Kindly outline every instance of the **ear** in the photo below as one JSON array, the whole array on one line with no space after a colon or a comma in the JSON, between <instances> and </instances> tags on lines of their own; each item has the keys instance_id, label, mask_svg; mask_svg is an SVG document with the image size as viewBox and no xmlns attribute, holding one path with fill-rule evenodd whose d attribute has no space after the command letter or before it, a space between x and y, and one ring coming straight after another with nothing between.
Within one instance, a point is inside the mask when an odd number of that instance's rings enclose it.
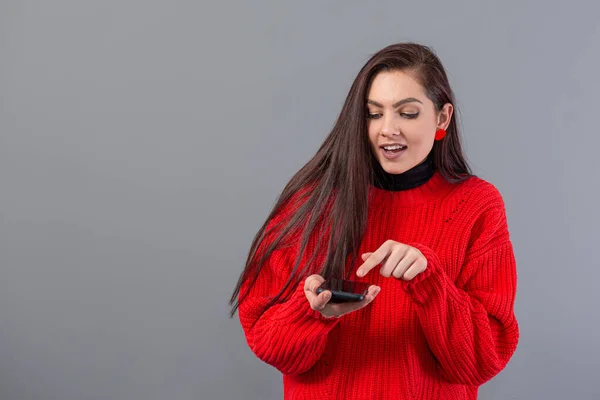
<instances>
[{"instance_id":1,"label":"ear","mask_svg":"<svg viewBox=\"0 0 600 400\"><path fill-rule=\"evenodd\" d=\"M452 104L448 103L446 103L442 108L438 115L437 121L438 120L437 128L447 130L453 115L453 108Z\"/></svg>"}]
</instances>

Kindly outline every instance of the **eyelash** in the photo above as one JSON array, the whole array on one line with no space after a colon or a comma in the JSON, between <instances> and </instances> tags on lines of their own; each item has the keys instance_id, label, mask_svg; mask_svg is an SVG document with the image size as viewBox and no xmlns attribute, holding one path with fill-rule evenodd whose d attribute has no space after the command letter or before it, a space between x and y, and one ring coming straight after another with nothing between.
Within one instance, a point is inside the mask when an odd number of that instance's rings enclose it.
<instances>
[{"instance_id":1,"label":"eyelash","mask_svg":"<svg viewBox=\"0 0 600 400\"><path fill-rule=\"evenodd\" d=\"M411 113L413 114L407 113L400 113L400 115L407 119L415 119L420 114L418 113ZM370 114L370 112L367 116L368 119L378 119L380 114Z\"/></svg>"}]
</instances>

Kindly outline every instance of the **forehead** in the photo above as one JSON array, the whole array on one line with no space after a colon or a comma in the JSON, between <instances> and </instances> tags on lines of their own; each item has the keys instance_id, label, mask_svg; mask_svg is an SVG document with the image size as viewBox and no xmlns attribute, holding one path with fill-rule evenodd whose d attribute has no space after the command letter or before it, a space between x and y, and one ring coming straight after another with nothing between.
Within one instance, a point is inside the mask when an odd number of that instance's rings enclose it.
<instances>
[{"instance_id":1,"label":"forehead","mask_svg":"<svg viewBox=\"0 0 600 400\"><path fill-rule=\"evenodd\" d=\"M404 98L410 97L414 97L422 101L426 101L427 97L423 86L410 74L400 71L382 71L375 76L369 89L368 99L383 103L393 103Z\"/></svg>"}]
</instances>

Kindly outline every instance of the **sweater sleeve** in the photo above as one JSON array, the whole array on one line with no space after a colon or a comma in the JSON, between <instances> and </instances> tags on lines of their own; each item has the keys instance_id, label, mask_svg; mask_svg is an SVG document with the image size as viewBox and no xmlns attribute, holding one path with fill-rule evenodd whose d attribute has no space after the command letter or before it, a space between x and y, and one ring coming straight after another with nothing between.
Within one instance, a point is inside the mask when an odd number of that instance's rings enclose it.
<instances>
[{"instance_id":1,"label":"sweater sleeve","mask_svg":"<svg viewBox=\"0 0 600 400\"><path fill-rule=\"evenodd\" d=\"M338 322L338 318L326 318L319 312L312 309L304 293L304 280L298 284L284 301L264 310L266 304L283 286L290 274L293 260L293 248L275 250L264 265L254 285L249 288L247 284L243 285L242 291L250 290L239 308L239 318L249 347L258 358L274 367L284 374L291 375L300 374L309 370L321 357L325 349L328 334Z\"/></svg>"},{"instance_id":2,"label":"sweater sleeve","mask_svg":"<svg viewBox=\"0 0 600 400\"><path fill-rule=\"evenodd\" d=\"M514 303L516 292L516 263L509 236L503 203L484 212L475 224L466 258L456 282L450 279L435 252L422 244L410 244L419 249L428 260L427 269L411 281L403 282L404 288L417 306L417 314L429 345L438 362L442 376L450 382L476 386L483 384L499 373L506 365L516 350L519 338L519 328L514 313Z\"/></svg>"}]
</instances>

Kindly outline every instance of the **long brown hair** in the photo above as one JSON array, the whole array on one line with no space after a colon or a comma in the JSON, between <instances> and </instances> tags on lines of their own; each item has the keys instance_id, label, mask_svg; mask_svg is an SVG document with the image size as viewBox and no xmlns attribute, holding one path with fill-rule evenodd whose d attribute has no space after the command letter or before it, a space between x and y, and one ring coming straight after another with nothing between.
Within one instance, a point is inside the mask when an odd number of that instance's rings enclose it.
<instances>
[{"instance_id":1,"label":"long brown hair","mask_svg":"<svg viewBox=\"0 0 600 400\"><path fill-rule=\"evenodd\" d=\"M267 219L254 238L243 270L230 300L232 317L248 292L240 290L246 282L251 287L256 280L264 263L276 248L291 238L294 232L300 241L300 248L291 272L285 284L269 303L267 308L278 302L310 272L319 272L322 277L344 276L347 258L351 255L353 265L358 257L358 249L366 227L369 186L373 178L373 165L377 162L370 147L367 131L367 118L366 99L372 79L381 71L400 70L413 73L420 81L428 96L439 112L445 103L451 103L455 110L444 140L435 142L432 152L434 167L447 181L456 182L472 175L462 151L458 126L456 119L457 112L454 95L442 63L430 48L416 43L398 43L384 48L373 55L361 69L351 87L334 127L312 159L295 174L283 190ZM270 230L266 229L291 200L297 205L287 218L277 222ZM310 240L317 244L301 269L300 262ZM320 265L315 265L316 255L326 250L325 261ZM326 249L321 249L323 243L327 243Z\"/></svg>"}]
</instances>

